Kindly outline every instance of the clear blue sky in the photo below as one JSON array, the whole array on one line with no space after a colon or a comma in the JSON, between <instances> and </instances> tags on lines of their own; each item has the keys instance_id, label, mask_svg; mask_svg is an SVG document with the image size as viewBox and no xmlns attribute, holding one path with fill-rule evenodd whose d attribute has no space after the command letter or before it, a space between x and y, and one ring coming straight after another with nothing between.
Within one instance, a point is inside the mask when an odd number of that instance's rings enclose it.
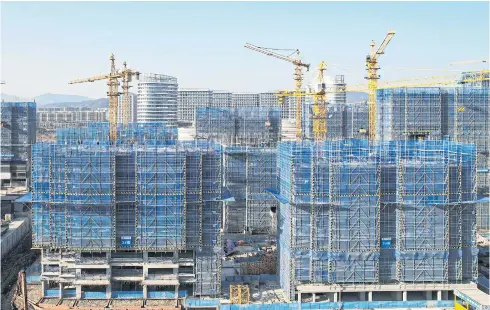
<instances>
[{"instance_id":1,"label":"clear blue sky","mask_svg":"<svg viewBox=\"0 0 490 310\"><path fill-rule=\"evenodd\" d=\"M292 88L293 65L243 48L245 42L267 47L301 49L304 60L315 66L321 61L345 66L346 79L350 83L364 82L364 62L371 39L380 43L388 30L393 29L396 34L380 60L382 78L386 80L451 73L416 71L400 71L389 69L396 67L423 68L449 68L449 62L489 57L489 2L210 2L1 2L1 76L8 84L3 86L2 92L20 96L33 96L48 92L84 95L94 98L105 97L106 87L104 82L68 86L68 80L109 72L109 53L114 52L119 63L126 59L129 66L142 72L162 73L177 76L181 88L206 88L248 92ZM329 74L345 74L340 69L330 68ZM465 69L479 68L475 64Z\"/></svg>"}]
</instances>

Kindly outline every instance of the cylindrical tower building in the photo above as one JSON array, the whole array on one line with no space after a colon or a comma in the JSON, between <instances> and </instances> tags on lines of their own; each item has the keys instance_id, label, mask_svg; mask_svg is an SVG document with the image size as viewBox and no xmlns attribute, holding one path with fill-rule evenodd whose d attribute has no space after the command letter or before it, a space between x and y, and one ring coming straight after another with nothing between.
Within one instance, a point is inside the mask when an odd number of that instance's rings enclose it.
<instances>
[{"instance_id":1,"label":"cylindrical tower building","mask_svg":"<svg viewBox=\"0 0 490 310\"><path fill-rule=\"evenodd\" d=\"M337 75L334 77L325 77L326 91L326 102L334 104L342 104L346 103L346 91L345 93L346 86L343 75Z\"/></svg>"},{"instance_id":2,"label":"cylindrical tower building","mask_svg":"<svg viewBox=\"0 0 490 310\"><path fill-rule=\"evenodd\" d=\"M178 87L177 78L165 75L157 74L141 74L138 86L138 91L137 118L138 122L165 122L169 125L177 125L177 114L178 108L177 104L178 96Z\"/></svg>"}]
</instances>

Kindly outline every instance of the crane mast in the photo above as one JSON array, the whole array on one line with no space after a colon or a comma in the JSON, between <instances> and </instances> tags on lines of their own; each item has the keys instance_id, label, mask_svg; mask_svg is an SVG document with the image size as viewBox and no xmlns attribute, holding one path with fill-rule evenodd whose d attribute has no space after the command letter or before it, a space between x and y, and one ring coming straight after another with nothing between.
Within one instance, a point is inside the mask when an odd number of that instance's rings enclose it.
<instances>
[{"instance_id":1,"label":"crane mast","mask_svg":"<svg viewBox=\"0 0 490 310\"><path fill-rule=\"evenodd\" d=\"M117 137L117 113L119 90L118 92L119 83L118 78L119 76L115 66L115 58L112 53L110 58L111 64L111 69L107 85L109 86L109 90L107 94L109 98L109 110L110 136L110 140L116 141Z\"/></svg>"},{"instance_id":2,"label":"crane mast","mask_svg":"<svg viewBox=\"0 0 490 310\"><path fill-rule=\"evenodd\" d=\"M324 72L327 68L327 64L322 61L318 67L318 74L317 78L320 84L320 90L314 94L313 119L313 128L314 140L321 141L326 140L327 128L327 118L328 108L326 104L326 87L324 79Z\"/></svg>"},{"instance_id":3,"label":"crane mast","mask_svg":"<svg viewBox=\"0 0 490 310\"><path fill-rule=\"evenodd\" d=\"M295 58L289 56L285 56L275 52L272 50L281 50L279 49L275 49L259 47L248 43L245 43L244 47L264 54L270 56L292 63L295 67L294 75L293 76L295 83L295 91L294 95L296 98L296 109L295 113L296 123L296 135L297 139L302 139L302 103L301 94L304 93L302 89L303 81L303 68L309 71L310 64L307 64L301 61L300 56L300 51L297 49L294 50Z\"/></svg>"},{"instance_id":4,"label":"crane mast","mask_svg":"<svg viewBox=\"0 0 490 310\"><path fill-rule=\"evenodd\" d=\"M132 76L136 76L136 79L139 79L139 72L130 70L132 69L127 68L127 63L125 62L123 63L122 80L122 87L123 91L122 96L123 94L122 101L122 106L120 110L122 115L121 114L122 123L126 126L128 125L130 116L129 95L129 90L131 86L128 84L132 81Z\"/></svg>"},{"instance_id":5,"label":"crane mast","mask_svg":"<svg viewBox=\"0 0 490 310\"><path fill-rule=\"evenodd\" d=\"M376 99L376 93L378 86L379 75L378 74L379 67L378 62L380 55L384 54L384 51L391 40L395 33L394 31L389 31L385 37L385 38L376 51L375 47L375 43L373 40L370 45L370 52L366 58L366 66L367 74L366 78L368 81L368 112L369 128L368 130L369 140L375 140L376 136L376 118L377 112Z\"/></svg>"},{"instance_id":6,"label":"crane mast","mask_svg":"<svg viewBox=\"0 0 490 310\"><path fill-rule=\"evenodd\" d=\"M139 72L133 71L126 66L124 62L124 69L121 71L116 69L114 53L110 55L110 72L109 74L94 76L88 78L72 80L68 84L75 84L99 81L100 80L107 80L108 90L107 94L109 98L109 122L110 128L109 137L111 141L117 140L117 129L118 107L118 98L120 94L118 89L119 85L119 79L123 79L124 98L121 112L123 116L123 122L128 123L129 117L129 104L124 105L124 101L129 102L129 84L132 76L139 77Z\"/></svg>"}]
</instances>

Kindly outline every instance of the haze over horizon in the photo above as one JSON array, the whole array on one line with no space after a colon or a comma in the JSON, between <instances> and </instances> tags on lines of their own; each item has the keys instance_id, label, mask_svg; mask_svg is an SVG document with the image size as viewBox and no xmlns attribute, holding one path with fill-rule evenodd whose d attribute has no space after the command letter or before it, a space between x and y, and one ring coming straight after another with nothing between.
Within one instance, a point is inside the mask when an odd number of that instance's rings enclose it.
<instances>
[{"instance_id":1,"label":"haze over horizon","mask_svg":"<svg viewBox=\"0 0 490 310\"><path fill-rule=\"evenodd\" d=\"M441 7L440 3L408 2L197 2L7 2L2 2L1 13L1 64L2 93L31 98L46 93L79 95L95 99L105 97L107 85L102 81L86 84L68 85L69 80L109 73L109 53L114 53L119 67L125 59L131 68L144 72L162 73L177 77L180 88L206 88L242 92L261 92L293 87L293 65L243 48L245 41L260 46L278 48L300 48L303 60L311 64L311 71L305 74L306 81L315 76L315 68L322 59L330 65L326 75L345 74L346 82L351 84L364 83L365 56L373 39L379 44L388 30L395 30L396 34L380 61L382 79L386 80L435 75L452 75L458 72L399 70L393 68L444 68L448 70L470 70L481 69L481 65L450 67L450 62L486 58L489 54L489 2L447 2ZM472 16L472 23L458 22L465 16Z\"/></svg>"}]
</instances>

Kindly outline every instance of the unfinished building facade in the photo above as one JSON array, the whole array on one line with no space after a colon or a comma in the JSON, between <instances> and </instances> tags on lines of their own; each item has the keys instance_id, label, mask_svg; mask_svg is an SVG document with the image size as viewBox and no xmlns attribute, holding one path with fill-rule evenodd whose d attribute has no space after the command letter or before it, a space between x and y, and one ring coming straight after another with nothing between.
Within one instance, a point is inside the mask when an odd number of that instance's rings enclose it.
<instances>
[{"instance_id":1,"label":"unfinished building facade","mask_svg":"<svg viewBox=\"0 0 490 310\"><path fill-rule=\"evenodd\" d=\"M276 188L277 178L276 162L277 152L275 147L280 140L281 134L281 122L280 107L244 107L240 108L200 108L196 110L196 138L212 140L224 145L224 184L234 199L225 201L224 231L228 233L269 234L274 234L275 230L274 221L274 214L278 203L266 192L266 188Z\"/></svg>"},{"instance_id":2,"label":"unfinished building facade","mask_svg":"<svg viewBox=\"0 0 490 310\"><path fill-rule=\"evenodd\" d=\"M31 145L36 142L36 102L7 102L1 101L1 108L1 187L29 187L30 170Z\"/></svg>"},{"instance_id":3,"label":"unfinished building facade","mask_svg":"<svg viewBox=\"0 0 490 310\"><path fill-rule=\"evenodd\" d=\"M476 147L449 141L394 141L378 144L363 140L341 140L329 142L283 142L278 147L279 192L273 192L280 203L278 218L279 279L287 297L292 300L305 294L333 294L332 298L336 302L340 290L352 289L356 292L372 297L373 290L379 290L385 285L400 283L415 290L417 284L430 283L434 290L451 290L453 284L468 283L477 277L476 221L475 214L476 184Z\"/></svg>"},{"instance_id":4,"label":"unfinished building facade","mask_svg":"<svg viewBox=\"0 0 490 310\"><path fill-rule=\"evenodd\" d=\"M38 143L33 146L32 210L33 246L41 250L43 296L90 298L179 298L187 296L217 296L220 292L220 231L222 215L222 152L218 145L205 141L175 141L176 129L160 123L132 124L118 129L118 141L107 141L109 130L107 123L95 123L87 128L58 130L57 143Z\"/></svg>"}]
</instances>

